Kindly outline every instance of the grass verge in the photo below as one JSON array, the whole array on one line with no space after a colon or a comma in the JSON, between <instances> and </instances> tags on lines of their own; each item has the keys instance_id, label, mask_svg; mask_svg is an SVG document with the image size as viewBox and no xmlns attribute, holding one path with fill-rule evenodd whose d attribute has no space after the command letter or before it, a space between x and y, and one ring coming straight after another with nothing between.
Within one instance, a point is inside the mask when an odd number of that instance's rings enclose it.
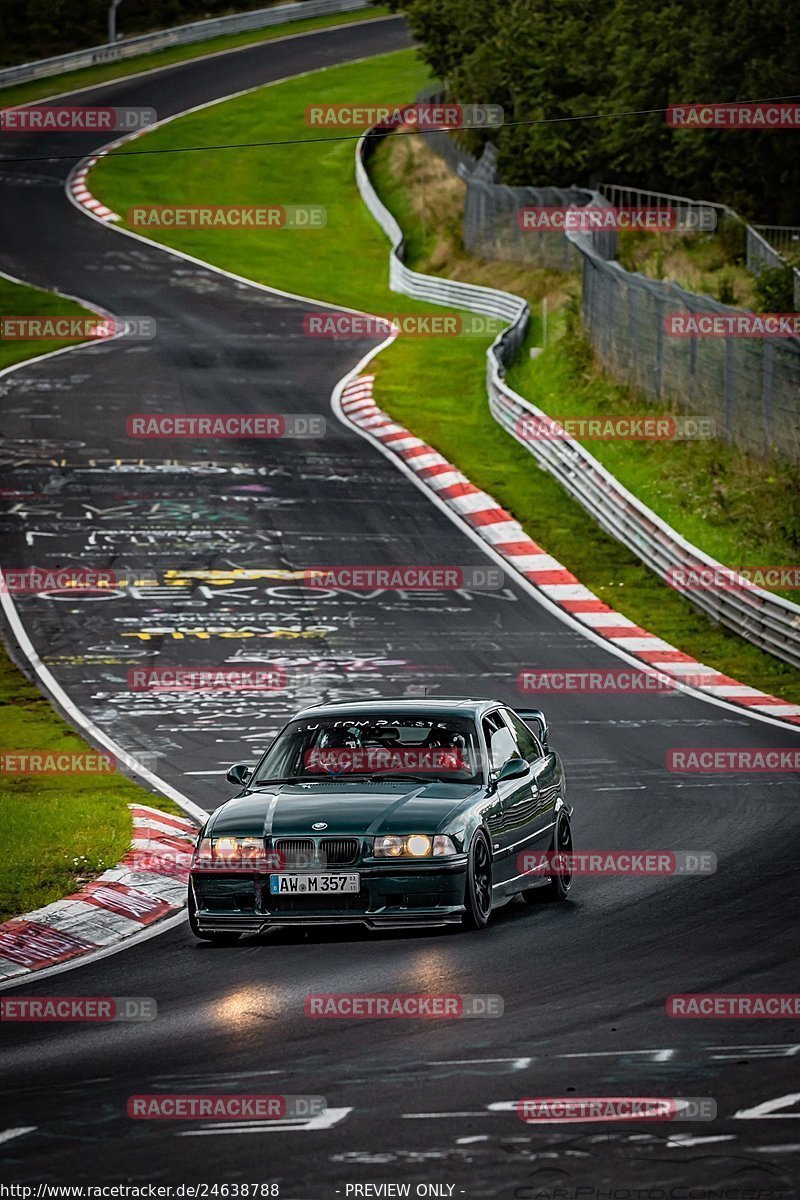
<instances>
[{"instance_id":1,"label":"grass verge","mask_svg":"<svg viewBox=\"0 0 800 1200\"><path fill-rule=\"evenodd\" d=\"M129 803L145 803L180 815L181 810L171 801L156 797L121 774L95 775L15 775L0 771L0 826L3 831L3 853L0 863L0 921L57 900L79 888L84 882L119 862L130 846L132 827ZM15 667L0 645L0 744L7 750L83 753L92 749L55 711L38 689ZM73 301L0 277L0 317L29 315L68 316L85 315L86 310ZM0 368L73 343L49 341L0 341Z\"/></svg>"},{"instance_id":2,"label":"grass verge","mask_svg":"<svg viewBox=\"0 0 800 1200\"><path fill-rule=\"evenodd\" d=\"M212 140L255 141L279 127L284 138L298 138L297 145L234 151L219 172L214 153L138 158L122 150L101 161L92 176L92 192L120 214L134 204L251 203L315 203L327 206L327 228L308 232L214 229L148 230L148 236L259 282L379 313L441 311L389 293L387 241L361 203L354 181L352 141L303 145L312 134L302 121L309 94L309 78L289 81L178 120L147 135L147 148L165 149ZM627 616L716 668L752 685L800 703L800 673L708 621L645 568L630 552L602 532L579 506L490 418L484 388L486 338L444 337L432 344L423 338L400 339L375 361L378 399L384 408L436 447L515 514L533 538L562 560L581 580ZM571 282L565 277L504 263L470 261L458 244L457 185L431 156L422 167L407 159L412 139L395 137L382 148L375 163L374 178L383 199L408 234L408 265L521 292L535 305L546 295L552 303L565 300ZM314 100L324 103L412 98L425 81L425 71L407 51L357 64L327 69L314 76Z\"/></svg>"},{"instance_id":3,"label":"grass verge","mask_svg":"<svg viewBox=\"0 0 800 1200\"><path fill-rule=\"evenodd\" d=\"M178 46L120 61L94 65L58 75L0 88L0 105L6 106L23 104L52 95L63 94L142 72L152 70L242 46L274 40L285 36L388 15L388 9L380 5L365 10L297 20L259 30L226 35L188 45Z\"/></svg>"}]
</instances>

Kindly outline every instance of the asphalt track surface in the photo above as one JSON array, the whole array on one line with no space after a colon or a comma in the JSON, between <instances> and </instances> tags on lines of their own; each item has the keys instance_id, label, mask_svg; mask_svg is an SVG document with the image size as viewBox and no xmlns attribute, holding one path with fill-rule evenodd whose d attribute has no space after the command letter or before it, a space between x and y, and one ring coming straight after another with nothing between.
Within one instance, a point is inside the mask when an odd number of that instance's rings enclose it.
<instances>
[{"instance_id":1,"label":"asphalt track surface","mask_svg":"<svg viewBox=\"0 0 800 1200\"><path fill-rule=\"evenodd\" d=\"M798 859L797 784L791 775L677 775L665 769L665 752L675 746L795 746L797 734L688 696L552 697L552 739L566 761L577 848L706 849L719 857L711 877L579 880L565 906L508 907L481 933L285 932L247 939L233 948L198 946L183 924L121 953L22 988L25 994L155 996L159 1019L147 1024L5 1026L0 1131L28 1129L3 1141L3 1179L19 1183L276 1183L287 1200L332 1200L352 1183L444 1184L444 1195L542 1197L577 1188L680 1197L688 1186L792 1195L800 1159L797 1101L796 1070L800 1031L792 1020L676 1021L665 1015L665 997L676 992L789 992L796 986ZM429 685L443 694L494 695L515 704L520 667L614 666L616 659L548 612L510 577L501 593L318 595L278 580L242 578L241 569L294 569L318 563L487 563L481 550L366 441L337 422L329 407L332 388L371 345L303 339L303 304L237 283L88 220L63 194L66 162L14 163L21 155L89 152L91 134L2 142L3 270L38 285L64 290L118 314L155 316L156 340L93 346L31 364L0 379L5 487L26 494L3 501L3 563L18 566L80 562L133 570L147 581L111 601L20 599L24 626L60 684L89 717L133 752L154 755L157 773L209 810L229 794L221 772L233 760L253 757L292 709L315 698L404 694ZM404 25L395 19L247 49L83 92L76 102L154 106L161 116L279 77L404 46ZM322 1094L331 1110L325 1127L139 1122L125 1116L130 1094L197 1091ZM315 441L133 443L125 435L125 415L145 411L323 413L328 433ZM492 993L504 998L503 1018L468 1021L313 1021L303 1014L308 991ZM716 1121L525 1126L509 1103L530 1095L714 1097ZM288 666L289 690L263 699L132 695L125 674L135 665L249 665L278 659ZM186 572L231 569L232 584L189 577Z\"/></svg>"}]
</instances>

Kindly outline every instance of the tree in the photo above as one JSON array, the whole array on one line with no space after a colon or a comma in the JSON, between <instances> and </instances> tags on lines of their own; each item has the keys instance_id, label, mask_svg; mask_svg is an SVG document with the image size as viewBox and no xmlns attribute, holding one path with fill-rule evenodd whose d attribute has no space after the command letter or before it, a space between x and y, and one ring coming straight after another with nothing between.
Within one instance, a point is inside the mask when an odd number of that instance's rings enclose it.
<instances>
[{"instance_id":1,"label":"tree","mask_svg":"<svg viewBox=\"0 0 800 1200\"><path fill-rule=\"evenodd\" d=\"M762 223L800 224L800 131L692 130L671 129L664 111L670 104L722 102L800 96L800 41L795 34L797 7L779 0L732 8L727 0L668 0L655 9L648 0L505 0L486 0L479 7L447 0L394 0L394 7L405 10L424 57L457 101L502 103L508 122L549 122L506 126L494 134L506 183L590 184L602 180L720 201Z\"/></svg>"}]
</instances>

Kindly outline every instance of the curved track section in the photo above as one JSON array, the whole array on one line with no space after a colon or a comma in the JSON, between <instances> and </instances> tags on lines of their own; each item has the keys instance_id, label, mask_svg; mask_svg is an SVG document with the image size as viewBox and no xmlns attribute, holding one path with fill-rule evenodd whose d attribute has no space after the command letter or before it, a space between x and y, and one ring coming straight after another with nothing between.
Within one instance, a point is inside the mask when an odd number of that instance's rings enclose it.
<instances>
[{"instance_id":1,"label":"curved track section","mask_svg":"<svg viewBox=\"0 0 800 1200\"><path fill-rule=\"evenodd\" d=\"M553 697L547 711L570 777L579 848L709 849L719 857L718 874L707 878L578 881L571 904L553 909L510 906L484 934L422 936L284 932L226 948L196 947L184 926L25 992L154 996L159 1019L142 1025L4 1027L3 1144L6 1176L16 1182L276 1182L287 1200L345 1195L347 1184L407 1181L443 1185L443 1196L507 1195L527 1200L578 1187L758 1187L788 1194L799 1155L792 1121L775 1122L762 1107L790 1093L797 1030L791 1021L671 1022L663 1005L671 992L789 992L800 843L791 775L676 775L665 768L666 751L675 746L796 747L798 736L684 695ZM485 552L382 454L331 415L329 395L371 346L301 338L302 301L247 285L86 219L64 196L67 162L13 164L32 147L6 141L1 196L13 239L1 253L0 268L38 285L68 291L116 313L155 315L160 335L154 342L98 344L34 362L1 378L6 485L19 494L4 505L4 560L15 565L56 563L70 557L131 572L133 582L105 600L20 599L19 614L36 650L74 704L134 756L153 755L156 774L209 810L227 796L221 774L231 760L256 754L291 708L318 698L405 693L433 684L444 693L495 694L515 704L521 667L613 667L615 658L549 613L511 576L499 593L312 593L284 574L319 562L486 564ZM167 115L259 83L408 44L402 22L390 20L268 44L81 93L81 103L148 105ZM125 1111L131 1093L278 1091L326 1096L327 1121L298 1127L131 1121ZM147 444L134 449L124 432L128 413L149 410L314 413L327 417L326 437L303 441ZM309 1021L302 1003L307 992L499 992L506 1014L496 1021L406 1023ZM714 1123L525 1126L510 1103L525 1095L713 1096L720 1114ZM189 699L129 691L126 674L133 665L252 665L279 659L287 669L289 690L264 697ZM82 134L74 153L98 149Z\"/></svg>"}]
</instances>

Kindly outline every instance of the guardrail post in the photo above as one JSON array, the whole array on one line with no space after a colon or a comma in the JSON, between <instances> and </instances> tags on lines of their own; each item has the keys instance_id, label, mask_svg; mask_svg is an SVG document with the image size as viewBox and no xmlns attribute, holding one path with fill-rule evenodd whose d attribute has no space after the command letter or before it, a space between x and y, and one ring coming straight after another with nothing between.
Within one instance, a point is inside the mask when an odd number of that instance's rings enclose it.
<instances>
[{"instance_id":1,"label":"guardrail post","mask_svg":"<svg viewBox=\"0 0 800 1200\"><path fill-rule=\"evenodd\" d=\"M111 0L108 12L108 42L112 45L116 40L116 11L123 0Z\"/></svg>"},{"instance_id":2,"label":"guardrail post","mask_svg":"<svg viewBox=\"0 0 800 1200\"><path fill-rule=\"evenodd\" d=\"M656 295L656 339L654 368L656 396L659 400L663 400L663 369L664 347L664 331L666 311L666 295Z\"/></svg>"}]
</instances>

